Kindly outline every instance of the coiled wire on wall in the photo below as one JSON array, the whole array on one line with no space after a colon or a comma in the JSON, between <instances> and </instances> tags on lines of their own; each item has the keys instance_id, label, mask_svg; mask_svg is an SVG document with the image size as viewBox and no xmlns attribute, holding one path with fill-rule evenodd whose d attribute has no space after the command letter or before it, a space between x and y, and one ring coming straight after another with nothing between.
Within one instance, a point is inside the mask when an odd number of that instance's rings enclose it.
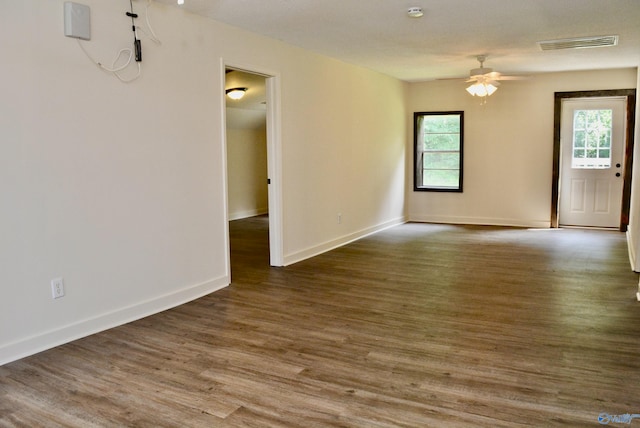
<instances>
[{"instance_id":1,"label":"coiled wire on wall","mask_svg":"<svg viewBox=\"0 0 640 428\"><path fill-rule=\"evenodd\" d=\"M134 13L132 0L129 0L130 6L130 12L126 12L127 16L131 17L132 21L132 30L134 34L134 47L120 49L114 58L110 66L106 66L101 62L96 60L87 50L83 42L77 39L78 44L87 57L97 66L102 70L115 76L119 80L124 83L129 83L138 79L142 74L142 51L141 42L136 31L140 30L152 41L157 44L162 44L154 31L149 18L149 10L152 0L148 0L145 9L145 19L148 31L141 27L135 25L135 20L139 16ZM130 66L134 59L137 69L136 74L132 77L125 77L122 72Z\"/></svg>"}]
</instances>

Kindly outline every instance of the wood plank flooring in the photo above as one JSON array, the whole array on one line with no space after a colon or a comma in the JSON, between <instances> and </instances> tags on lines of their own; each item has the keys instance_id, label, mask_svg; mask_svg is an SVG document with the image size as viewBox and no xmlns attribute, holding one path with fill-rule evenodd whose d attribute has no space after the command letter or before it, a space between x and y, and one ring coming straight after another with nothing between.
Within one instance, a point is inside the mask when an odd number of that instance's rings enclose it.
<instances>
[{"instance_id":1,"label":"wood plank flooring","mask_svg":"<svg viewBox=\"0 0 640 428\"><path fill-rule=\"evenodd\" d=\"M586 230L547 230L419 224L399 226L287 268L268 268L267 217L231 222L233 284L228 288L185 305L0 367L0 427L508 427L599 426L598 415L640 414L640 304L635 299L638 277L630 270L624 233Z\"/></svg>"}]
</instances>

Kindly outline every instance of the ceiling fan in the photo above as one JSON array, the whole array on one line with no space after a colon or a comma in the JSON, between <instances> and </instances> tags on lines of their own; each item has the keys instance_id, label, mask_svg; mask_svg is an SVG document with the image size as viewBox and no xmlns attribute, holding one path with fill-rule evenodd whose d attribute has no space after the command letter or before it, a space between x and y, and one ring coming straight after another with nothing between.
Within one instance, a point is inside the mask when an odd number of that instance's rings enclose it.
<instances>
[{"instance_id":1,"label":"ceiling fan","mask_svg":"<svg viewBox=\"0 0 640 428\"><path fill-rule=\"evenodd\" d=\"M520 80L525 77L519 76L507 76L495 71L491 68L485 67L483 65L486 60L487 56L485 55L479 55L476 57L481 67L470 70L470 77L467 82L479 81L477 82L490 82L494 84L501 80Z\"/></svg>"},{"instance_id":2,"label":"ceiling fan","mask_svg":"<svg viewBox=\"0 0 640 428\"><path fill-rule=\"evenodd\" d=\"M470 71L469 78L464 82L473 83L465 89L472 95L482 97L489 96L496 91L502 80L519 80L527 78L523 76L508 76L492 70L492 68L484 67L484 63L487 57L486 55L477 55L477 59L480 64L480 68L475 68Z\"/></svg>"}]
</instances>

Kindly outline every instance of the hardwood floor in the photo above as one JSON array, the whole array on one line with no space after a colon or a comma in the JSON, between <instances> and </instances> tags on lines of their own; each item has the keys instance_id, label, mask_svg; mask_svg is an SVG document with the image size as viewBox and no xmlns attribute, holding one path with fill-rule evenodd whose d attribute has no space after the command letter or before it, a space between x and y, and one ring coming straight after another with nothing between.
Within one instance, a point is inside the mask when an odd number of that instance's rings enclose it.
<instances>
[{"instance_id":1,"label":"hardwood floor","mask_svg":"<svg viewBox=\"0 0 640 428\"><path fill-rule=\"evenodd\" d=\"M267 217L231 222L233 284L228 288L185 305L0 367L0 427L121 427L437 427L598 426L598 415L640 414L640 305L635 298L637 275L630 271L624 233L586 230L546 230L418 224L399 226L287 268L268 268Z\"/></svg>"}]
</instances>

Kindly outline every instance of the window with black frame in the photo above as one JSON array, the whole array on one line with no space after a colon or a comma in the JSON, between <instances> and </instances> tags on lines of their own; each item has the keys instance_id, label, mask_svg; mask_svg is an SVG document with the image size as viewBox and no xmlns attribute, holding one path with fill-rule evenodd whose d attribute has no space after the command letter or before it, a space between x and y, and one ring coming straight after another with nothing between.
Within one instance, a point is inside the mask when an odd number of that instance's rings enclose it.
<instances>
[{"instance_id":1,"label":"window with black frame","mask_svg":"<svg viewBox=\"0 0 640 428\"><path fill-rule=\"evenodd\" d=\"M451 111L447 112L414 112L414 154L415 158L414 191L425 191L462 192L463 178L463 149L464 111Z\"/></svg>"}]
</instances>

